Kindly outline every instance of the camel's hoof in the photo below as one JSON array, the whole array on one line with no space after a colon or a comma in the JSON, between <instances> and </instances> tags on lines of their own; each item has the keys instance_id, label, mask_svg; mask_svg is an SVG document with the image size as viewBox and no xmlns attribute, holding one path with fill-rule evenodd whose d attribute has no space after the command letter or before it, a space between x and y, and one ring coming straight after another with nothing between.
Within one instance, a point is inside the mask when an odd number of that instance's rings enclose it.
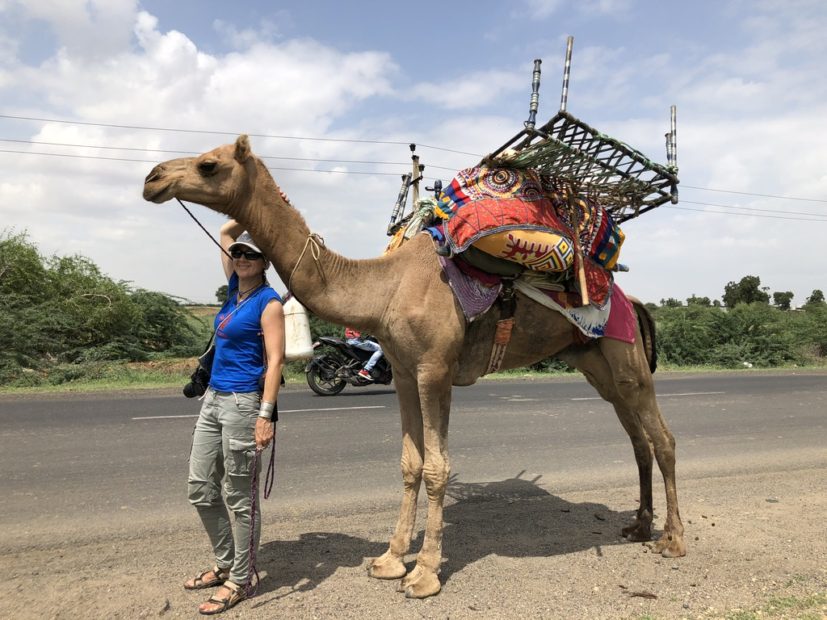
<instances>
[{"instance_id":1,"label":"camel's hoof","mask_svg":"<svg viewBox=\"0 0 827 620\"><path fill-rule=\"evenodd\" d=\"M397 591L404 592L407 598L425 598L439 593L441 589L441 584L436 573L417 565L412 572L402 580L398 586Z\"/></svg>"},{"instance_id":2,"label":"camel's hoof","mask_svg":"<svg viewBox=\"0 0 827 620\"><path fill-rule=\"evenodd\" d=\"M401 559L395 556L388 551L381 556L373 560L368 568L368 573L370 577L381 579L397 579L405 576L407 571L405 566Z\"/></svg>"},{"instance_id":3,"label":"camel's hoof","mask_svg":"<svg viewBox=\"0 0 827 620\"><path fill-rule=\"evenodd\" d=\"M634 542L647 542L651 541L651 525L643 522L637 521L632 524L632 525L622 528L621 532L623 537Z\"/></svg>"},{"instance_id":4,"label":"camel's hoof","mask_svg":"<svg viewBox=\"0 0 827 620\"><path fill-rule=\"evenodd\" d=\"M681 535L681 537L664 533L662 537L654 544L653 548L655 552L659 553L664 557L669 558L682 557L686 555L686 545Z\"/></svg>"}]
</instances>

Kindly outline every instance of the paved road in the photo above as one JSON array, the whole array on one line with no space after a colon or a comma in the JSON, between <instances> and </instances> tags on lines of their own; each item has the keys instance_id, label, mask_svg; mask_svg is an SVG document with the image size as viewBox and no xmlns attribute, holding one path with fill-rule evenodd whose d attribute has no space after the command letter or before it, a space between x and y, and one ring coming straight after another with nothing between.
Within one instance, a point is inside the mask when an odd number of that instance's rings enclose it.
<instances>
[{"instance_id":1,"label":"paved road","mask_svg":"<svg viewBox=\"0 0 827 620\"><path fill-rule=\"evenodd\" d=\"M161 516L193 518L185 497L186 460L192 428L199 405L176 394L145 393L0 399L0 466L3 494L0 527L15 540L43 529L68 528L76 534L86 526L121 528L130 521L148 522ZM462 482L498 481L519 477L559 491L584 489L616 479L618 485L633 485L637 477L631 447L611 408L578 376L547 381L487 381L455 390L449 443L453 474ZM827 374L814 372L656 375L661 408L678 442L679 480L728 472L794 469L822 459L827 441ZM358 502L392 502L399 496L400 431L395 393L387 388L349 388L337 397L317 397L304 387L292 387L282 393L277 453L277 479L274 497L280 511L339 512Z\"/></svg>"}]
</instances>

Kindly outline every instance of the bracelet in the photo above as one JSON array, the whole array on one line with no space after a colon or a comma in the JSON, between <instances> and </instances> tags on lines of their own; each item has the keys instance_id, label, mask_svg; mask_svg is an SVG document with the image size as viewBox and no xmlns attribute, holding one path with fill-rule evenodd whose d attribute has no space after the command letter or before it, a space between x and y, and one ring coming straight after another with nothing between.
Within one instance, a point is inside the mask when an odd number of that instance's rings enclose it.
<instances>
[{"instance_id":1,"label":"bracelet","mask_svg":"<svg viewBox=\"0 0 827 620\"><path fill-rule=\"evenodd\" d=\"M278 411L276 403L262 402L259 410L258 417L268 420L277 421L278 419Z\"/></svg>"}]
</instances>

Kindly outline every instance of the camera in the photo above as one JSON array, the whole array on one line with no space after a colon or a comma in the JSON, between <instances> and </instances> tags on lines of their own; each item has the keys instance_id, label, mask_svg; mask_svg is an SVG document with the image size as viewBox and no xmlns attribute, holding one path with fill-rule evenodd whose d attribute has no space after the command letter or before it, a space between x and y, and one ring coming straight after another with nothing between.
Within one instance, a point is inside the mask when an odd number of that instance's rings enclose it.
<instances>
[{"instance_id":1,"label":"camera","mask_svg":"<svg viewBox=\"0 0 827 620\"><path fill-rule=\"evenodd\" d=\"M205 393L210 381L210 372L199 364L199 365L190 377L190 382L183 387L183 393L186 398L200 397Z\"/></svg>"}]
</instances>

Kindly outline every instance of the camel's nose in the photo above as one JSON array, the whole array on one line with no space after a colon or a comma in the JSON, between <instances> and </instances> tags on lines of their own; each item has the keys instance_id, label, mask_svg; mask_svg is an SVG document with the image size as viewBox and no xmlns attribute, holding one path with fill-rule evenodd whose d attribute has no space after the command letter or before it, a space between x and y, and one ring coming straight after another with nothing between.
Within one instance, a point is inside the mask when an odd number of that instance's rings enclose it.
<instances>
[{"instance_id":1,"label":"camel's nose","mask_svg":"<svg viewBox=\"0 0 827 620\"><path fill-rule=\"evenodd\" d=\"M155 181L162 177L164 170L164 164L158 164L152 169L145 179L145 184Z\"/></svg>"}]
</instances>

